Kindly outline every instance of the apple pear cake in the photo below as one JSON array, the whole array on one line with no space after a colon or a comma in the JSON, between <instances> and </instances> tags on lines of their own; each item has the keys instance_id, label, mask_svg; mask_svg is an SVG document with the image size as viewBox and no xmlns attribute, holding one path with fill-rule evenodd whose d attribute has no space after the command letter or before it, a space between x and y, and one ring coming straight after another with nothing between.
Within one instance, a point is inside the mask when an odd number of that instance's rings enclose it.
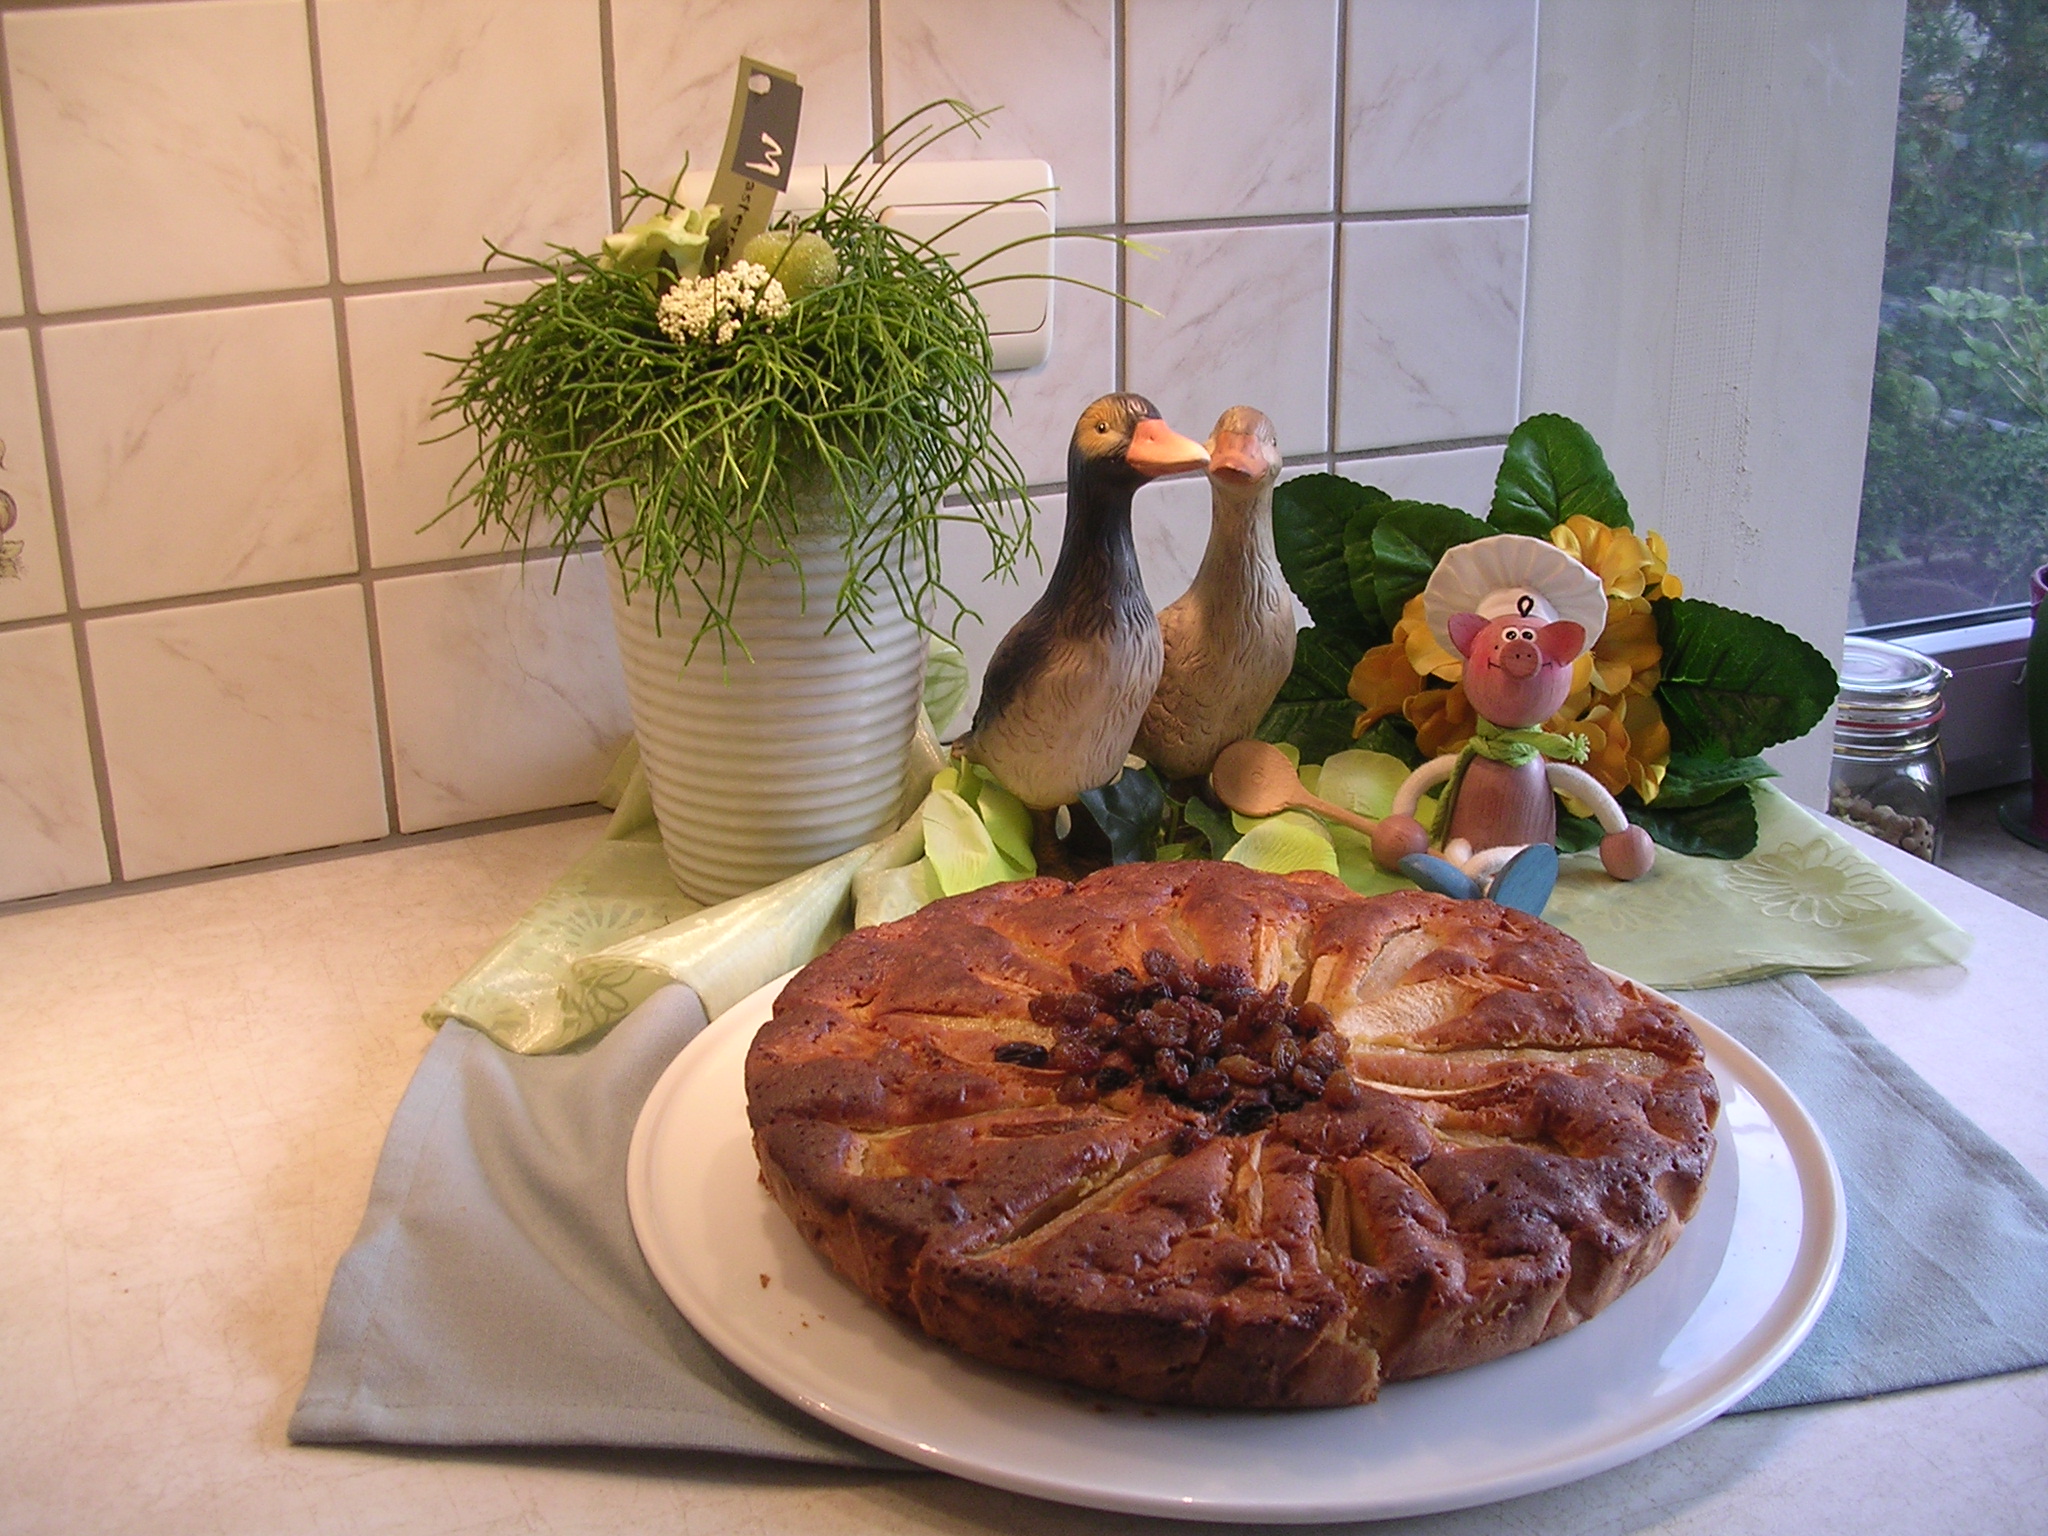
<instances>
[{"instance_id":1,"label":"apple pear cake","mask_svg":"<svg viewBox=\"0 0 2048 1536\"><path fill-rule=\"evenodd\" d=\"M910 917L848 936L789 982L747 1054L745 1092L766 1186L806 1238L861 1292L939 1339L983 1360L1150 1402L1221 1407L1319 1407L1369 1401L1382 1383L1470 1366L1553 1338L1599 1311L1657 1264L1697 1206L1715 1147L1718 1094L1698 1040L1666 1001L1600 971L1569 936L1514 910L1413 892L1362 898L1324 874L1268 875L1225 862L1115 866L1075 883L1041 877L936 902Z\"/></svg>"}]
</instances>

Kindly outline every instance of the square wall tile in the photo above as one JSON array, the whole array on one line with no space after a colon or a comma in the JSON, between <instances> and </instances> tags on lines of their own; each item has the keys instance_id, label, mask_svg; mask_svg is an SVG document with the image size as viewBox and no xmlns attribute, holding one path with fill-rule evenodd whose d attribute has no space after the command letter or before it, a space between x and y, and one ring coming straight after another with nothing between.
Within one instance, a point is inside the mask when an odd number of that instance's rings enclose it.
<instances>
[{"instance_id":1,"label":"square wall tile","mask_svg":"<svg viewBox=\"0 0 2048 1536\"><path fill-rule=\"evenodd\" d=\"M1210 534L1212 491L1205 475L1195 474L1154 482L1140 489L1133 506L1133 533L1147 594L1155 611L1165 608L1187 591L1198 571Z\"/></svg>"},{"instance_id":2,"label":"square wall tile","mask_svg":"<svg viewBox=\"0 0 2048 1536\"><path fill-rule=\"evenodd\" d=\"M0 331L0 496L0 529L0 569L15 573L0 576L0 623L63 612L65 597L49 492L40 413L27 335L19 330Z\"/></svg>"},{"instance_id":3,"label":"square wall tile","mask_svg":"<svg viewBox=\"0 0 2048 1536\"><path fill-rule=\"evenodd\" d=\"M332 305L316 300L50 327L44 334L46 368L80 601L100 606L353 571L357 561L343 433Z\"/></svg>"},{"instance_id":4,"label":"square wall tile","mask_svg":"<svg viewBox=\"0 0 2048 1536\"><path fill-rule=\"evenodd\" d=\"M951 97L979 110L998 109L977 135L957 130L929 152L930 159L1043 159L1051 163L1057 184L1056 217L1062 226L1104 225L1114 221L1114 12L1109 0L1043 0L1027 5L991 0L889 0L882 8L885 119L892 123L930 101Z\"/></svg>"},{"instance_id":5,"label":"square wall tile","mask_svg":"<svg viewBox=\"0 0 2048 1536\"><path fill-rule=\"evenodd\" d=\"M474 523L465 507L437 520L477 447L474 434L444 437L457 420L433 415L434 404L446 393L457 366L442 359L465 355L483 330L473 319L495 302L515 302L530 290L523 282L347 298L345 302L356 423L372 563L380 568L502 549L504 540L482 537L463 543Z\"/></svg>"},{"instance_id":6,"label":"square wall tile","mask_svg":"<svg viewBox=\"0 0 2048 1536\"><path fill-rule=\"evenodd\" d=\"M87 631L124 875L135 878L377 838L389 832L383 796L362 590L349 585L93 620Z\"/></svg>"},{"instance_id":7,"label":"square wall tile","mask_svg":"<svg viewBox=\"0 0 2048 1536\"><path fill-rule=\"evenodd\" d=\"M753 56L794 72L804 90L795 163L846 164L859 158L875 140L869 73L869 8L865 0L645 0L612 0L620 170L664 191L687 159L696 171L712 169L724 145L739 57Z\"/></svg>"},{"instance_id":8,"label":"square wall tile","mask_svg":"<svg viewBox=\"0 0 2048 1536\"><path fill-rule=\"evenodd\" d=\"M1527 219L1515 217L1378 221L1344 226L1342 246L1342 316L1339 329L1339 452L1510 433L1517 417Z\"/></svg>"},{"instance_id":9,"label":"square wall tile","mask_svg":"<svg viewBox=\"0 0 2048 1536\"><path fill-rule=\"evenodd\" d=\"M31 254L40 306L57 310L309 286L328 280L305 7L297 0L193 0L185 4L101 6L10 13L5 24Z\"/></svg>"},{"instance_id":10,"label":"square wall tile","mask_svg":"<svg viewBox=\"0 0 2048 1536\"><path fill-rule=\"evenodd\" d=\"M0 633L0 900L24 898L106 882L110 875L91 763L72 629L65 624Z\"/></svg>"},{"instance_id":11,"label":"square wall tile","mask_svg":"<svg viewBox=\"0 0 2048 1536\"><path fill-rule=\"evenodd\" d=\"M479 270L487 256L486 237L516 254L545 257L550 243L592 249L610 228L597 7L554 0L318 0L317 13L342 277L353 282Z\"/></svg>"},{"instance_id":12,"label":"square wall tile","mask_svg":"<svg viewBox=\"0 0 2048 1536\"><path fill-rule=\"evenodd\" d=\"M1527 204L1530 195L1537 0L1351 0L1347 32L1344 208L1355 212Z\"/></svg>"},{"instance_id":13,"label":"square wall tile","mask_svg":"<svg viewBox=\"0 0 2048 1536\"><path fill-rule=\"evenodd\" d=\"M1077 419L1088 404L1115 388L1114 337L1118 302L1108 294L1057 281L1052 287L1052 339L1047 361L1035 370L997 375L1009 405L995 407L999 435L1016 455L1029 484L1065 484L1067 453ZM1052 243L1052 271L1112 290L1116 283L1115 249L1105 241L1065 237Z\"/></svg>"},{"instance_id":14,"label":"square wall tile","mask_svg":"<svg viewBox=\"0 0 2048 1536\"><path fill-rule=\"evenodd\" d=\"M1126 17L1126 216L1134 222L1326 211L1333 207L1337 0L1129 0Z\"/></svg>"},{"instance_id":15,"label":"square wall tile","mask_svg":"<svg viewBox=\"0 0 2048 1536\"><path fill-rule=\"evenodd\" d=\"M406 832L591 800L625 740L632 732L600 555L577 554L560 571L554 558L537 555L529 561L378 581L376 601L401 829Z\"/></svg>"},{"instance_id":16,"label":"square wall tile","mask_svg":"<svg viewBox=\"0 0 2048 1536\"><path fill-rule=\"evenodd\" d=\"M1337 469L1344 477L1379 488L1395 499L1414 500L1450 506L1484 519L1490 512L1494 488L1504 450L1498 446L1484 446L1415 454L1400 454L1340 462Z\"/></svg>"},{"instance_id":17,"label":"square wall tile","mask_svg":"<svg viewBox=\"0 0 2048 1536\"><path fill-rule=\"evenodd\" d=\"M1204 440L1223 410L1238 404L1257 406L1273 419L1283 454L1317 453L1327 447L1332 229L1319 224L1172 233L1146 237L1157 259L1133 253L1126 264L1128 293L1159 313L1131 312L1127 317L1127 379L1131 388L1151 399L1179 432Z\"/></svg>"},{"instance_id":18,"label":"square wall tile","mask_svg":"<svg viewBox=\"0 0 2048 1536\"><path fill-rule=\"evenodd\" d=\"M16 228L8 179L0 174L0 315L16 316L24 313L19 253L16 240ZM5 164L5 134L0 132L0 166Z\"/></svg>"}]
</instances>

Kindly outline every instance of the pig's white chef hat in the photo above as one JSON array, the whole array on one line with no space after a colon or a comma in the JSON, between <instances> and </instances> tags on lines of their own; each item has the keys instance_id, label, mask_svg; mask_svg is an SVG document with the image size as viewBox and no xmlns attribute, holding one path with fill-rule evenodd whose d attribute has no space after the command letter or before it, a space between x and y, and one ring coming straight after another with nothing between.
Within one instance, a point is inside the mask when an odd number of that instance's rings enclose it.
<instances>
[{"instance_id":1,"label":"pig's white chef hat","mask_svg":"<svg viewBox=\"0 0 2048 1536\"><path fill-rule=\"evenodd\" d=\"M1589 650L1604 628L1608 606L1600 578L1571 556L1546 541L1524 535L1502 533L1450 548L1439 560L1424 590L1425 620L1440 645L1456 654L1447 624L1455 613L1472 613L1488 620L1518 614L1537 626L1561 620L1575 621L1584 629Z\"/></svg>"}]
</instances>

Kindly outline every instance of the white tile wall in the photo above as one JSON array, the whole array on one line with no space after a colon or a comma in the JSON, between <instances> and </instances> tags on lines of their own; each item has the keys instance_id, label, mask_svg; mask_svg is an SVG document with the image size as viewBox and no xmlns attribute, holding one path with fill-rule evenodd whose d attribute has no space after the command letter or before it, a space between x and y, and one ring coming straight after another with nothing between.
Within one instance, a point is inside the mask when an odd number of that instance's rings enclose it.
<instances>
[{"instance_id":1,"label":"white tile wall","mask_svg":"<svg viewBox=\"0 0 2048 1536\"><path fill-rule=\"evenodd\" d=\"M401 831L412 831L590 800L631 730L600 557L591 552L566 563L538 556L525 563L422 574L378 584L378 627L385 655L406 661L386 668L386 689L396 750L396 789Z\"/></svg>"},{"instance_id":2,"label":"white tile wall","mask_svg":"<svg viewBox=\"0 0 2048 1536\"><path fill-rule=\"evenodd\" d=\"M1000 107L976 135L958 130L932 149L933 158L1037 158L1051 163L1058 181L1057 218L1063 226L1105 225L1115 221L1113 12L1111 0L1055 0L1021 5L1009 0L888 0L883 9L883 70L886 122L892 124L930 102L948 97L982 108Z\"/></svg>"},{"instance_id":3,"label":"white tile wall","mask_svg":"<svg viewBox=\"0 0 2048 1536\"><path fill-rule=\"evenodd\" d=\"M1148 391L1184 431L1205 435L1223 405L1252 403L1276 417L1292 474L1333 467L1401 493L1482 510L1517 400L1536 0L887 0L424 0L194 0L64 7L0 0L7 69L0 119L21 174L0 205L0 489L13 498L23 574L0 582L0 900L160 875L575 802L591 793L626 725L597 561L579 557L555 596L552 568L430 522L468 456L428 416L479 306L521 290L516 274L479 274L483 240L590 245L607 226L607 166L656 180L719 149L741 50L795 68L807 89L800 161L852 159L886 116L947 92L1001 108L977 154L1045 156L1062 184L1061 223L1129 235L1159 256L1063 239L1058 270L1144 299L1157 317L1074 287L1057 292L1050 362L1003 380L1011 401L999 427L1041 495L1036 530L1047 565L1059 546L1066 442L1079 408L1116 386ZM1149 594L1163 606L1190 580L1208 533L1207 486L1196 478L1144 489L1133 524ZM942 540L948 576L983 614L961 632L977 668L1044 581L985 584L986 546L957 525Z\"/></svg>"},{"instance_id":4,"label":"white tile wall","mask_svg":"<svg viewBox=\"0 0 2048 1536\"><path fill-rule=\"evenodd\" d=\"M387 832L362 590L352 585L109 617L86 624L124 873L139 877L379 837Z\"/></svg>"},{"instance_id":5,"label":"white tile wall","mask_svg":"<svg viewBox=\"0 0 2048 1536\"><path fill-rule=\"evenodd\" d=\"M72 630L68 625L48 625L0 634L0 899L39 895L103 882L109 871L89 747Z\"/></svg>"},{"instance_id":6,"label":"white tile wall","mask_svg":"<svg viewBox=\"0 0 2048 1536\"><path fill-rule=\"evenodd\" d=\"M90 7L9 13L5 33L38 303L50 311L306 286L328 278L305 11L298 0L194 0L188 4Z\"/></svg>"},{"instance_id":7,"label":"white tile wall","mask_svg":"<svg viewBox=\"0 0 2048 1536\"><path fill-rule=\"evenodd\" d=\"M604 105L596 8L557 0L319 0L317 11L342 279L352 282L479 270L487 256L486 237L515 254L546 257L549 244L588 247L608 229Z\"/></svg>"}]
</instances>

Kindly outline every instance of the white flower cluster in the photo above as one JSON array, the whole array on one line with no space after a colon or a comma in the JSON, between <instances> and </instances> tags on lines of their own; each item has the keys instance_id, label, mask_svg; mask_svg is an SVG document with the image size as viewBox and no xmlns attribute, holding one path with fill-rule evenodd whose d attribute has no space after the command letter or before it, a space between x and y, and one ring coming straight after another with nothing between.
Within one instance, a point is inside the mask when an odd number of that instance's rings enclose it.
<instances>
[{"instance_id":1,"label":"white flower cluster","mask_svg":"<svg viewBox=\"0 0 2048 1536\"><path fill-rule=\"evenodd\" d=\"M711 276L677 281L658 304L658 321L663 332L680 345L685 339L710 340L722 345L731 341L743 322L750 317L763 322L774 322L788 313L789 304L783 285L758 263L742 261Z\"/></svg>"}]
</instances>

